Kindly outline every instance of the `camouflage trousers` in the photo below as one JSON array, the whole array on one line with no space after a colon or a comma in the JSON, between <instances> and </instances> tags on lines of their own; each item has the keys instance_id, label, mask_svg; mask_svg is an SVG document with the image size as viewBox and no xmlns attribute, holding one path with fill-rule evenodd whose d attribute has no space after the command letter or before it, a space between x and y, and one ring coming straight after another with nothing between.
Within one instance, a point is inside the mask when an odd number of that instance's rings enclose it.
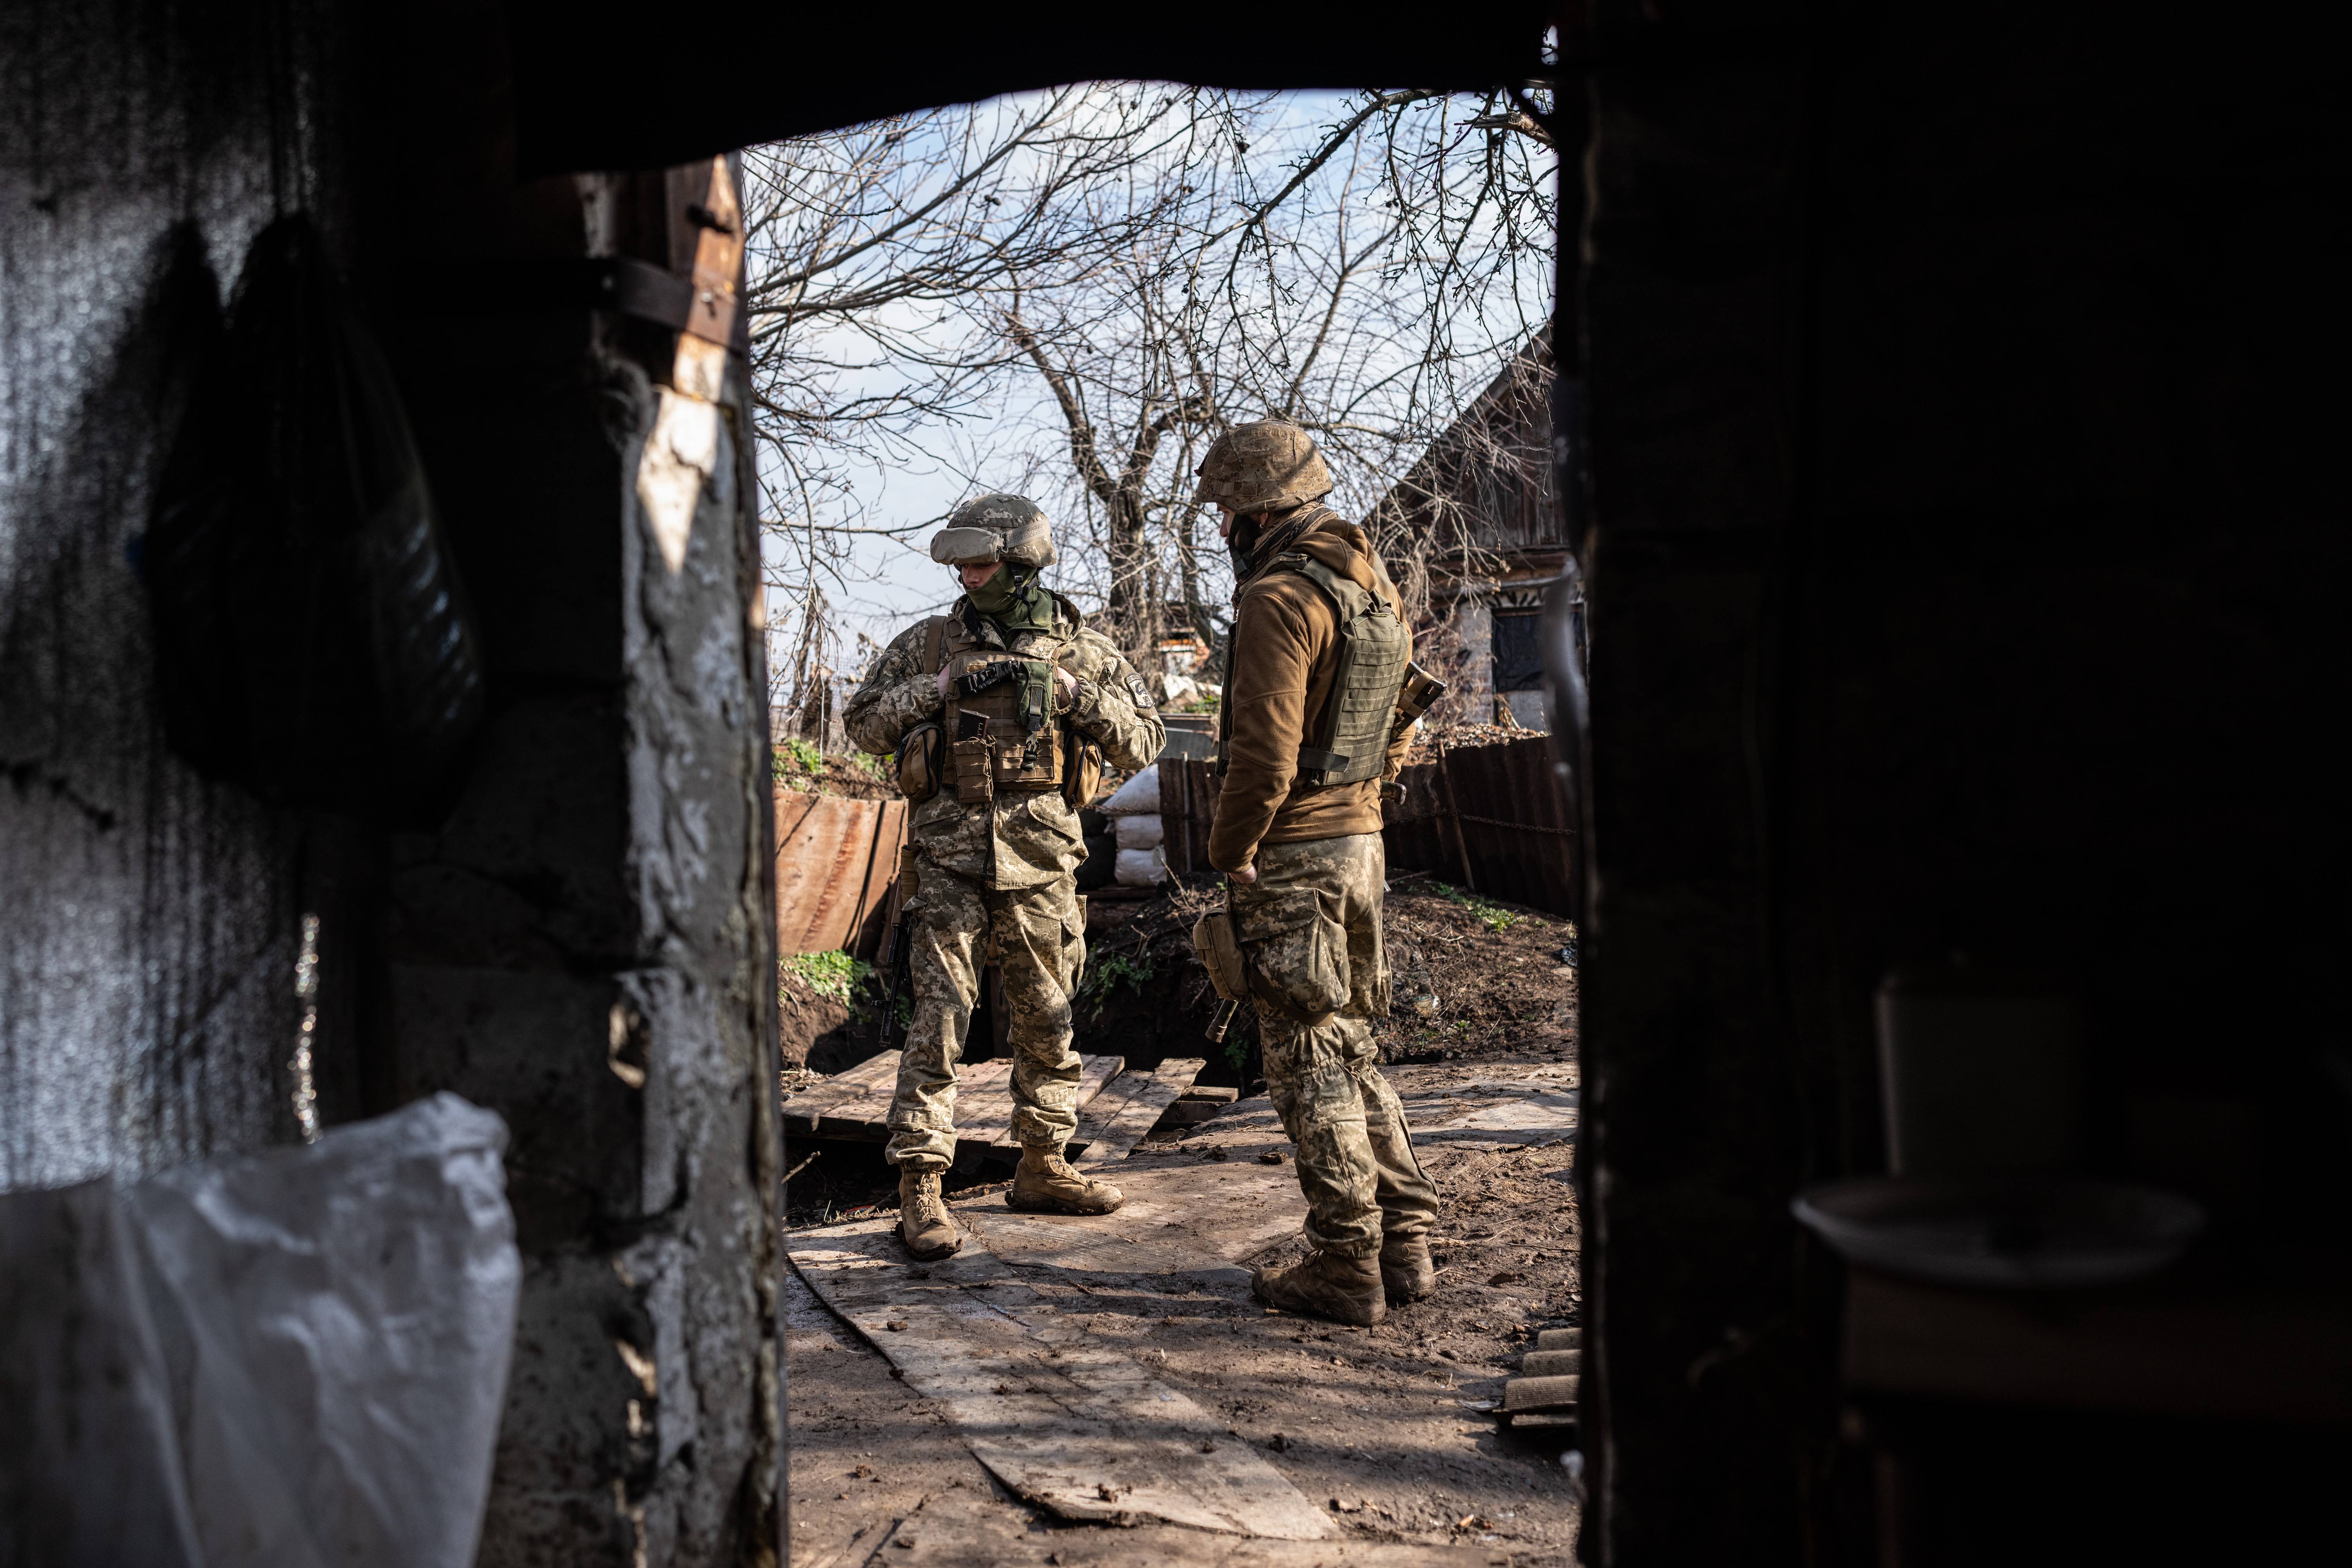
<instances>
[{"instance_id":1,"label":"camouflage trousers","mask_svg":"<svg viewBox=\"0 0 2352 1568\"><path fill-rule=\"evenodd\" d=\"M1084 922L1071 878L1021 889L991 891L925 860L919 873L918 889L903 909L914 1008L890 1112L887 1161L918 1169L943 1169L955 1152L956 1065L961 1058L992 935L1010 1013L1012 1136L1024 1147L1059 1148L1075 1131L1081 1060L1072 1046L1071 994L1085 955Z\"/></svg>"},{"instance_id":2,"label":"camouflage trousers","mask_svg":"<svg viewBox=\"0 0 2352 1568\"><path fill-rule=\"evenodd\" d=\"M1424 1236L1436 1214L1437 1194L1415 1156L1403 1108L1379 1068L1369 1020L1389 1013L1389 979L1381 936L1385 858L1381 836L1366 834L1261 847L1254 884L1229 883L1229 900L1237 941L1248 963L1258 1005L1265 1075L1272 1101L1296 1147L1298 1177L1310 1211L1304 1229L1311 1245L1343 1255L1364 1258L1378 1250L1384 1237Z\"/></svg>"}]
</instances>

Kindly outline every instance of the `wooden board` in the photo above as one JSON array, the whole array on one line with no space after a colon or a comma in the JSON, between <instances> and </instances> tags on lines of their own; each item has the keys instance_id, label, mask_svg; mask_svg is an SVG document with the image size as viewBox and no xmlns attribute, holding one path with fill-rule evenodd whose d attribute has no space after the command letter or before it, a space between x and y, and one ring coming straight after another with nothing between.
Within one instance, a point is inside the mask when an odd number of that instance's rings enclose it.
<instances>
[{"instance_id":1,"label":"wooden board","mask_svg":"<svg viewBox=\"0 0 2352 1568\"><path fill-rule=\"evenodd\" d=\"M837 1076L794 1094L784 1101L782 1111L787 1133L804 1135L816 1133L821 1120L840 1111L844 1106L862 1103L861 1110L870 1108L878 1085L880 1096L877 1116L887 1116L889 1094L894 1089L901 1052L888 1049Z\"/></svg>"},{"instance_id":2,"label":"wooden board","mask_svg":"<svg viewBox=\"0 0 2352 1568\"><path fill-rule=\"evenodd\" d=\"M910 1392L940 1403L977 1458L1018 1495L1068 1520L1127 1525L1148 1521L1279 1541L1323 1541L1339 1532L1326 1510L1305 1497L1250 1446L1231 1441L1225 1419L1088 1333L1083 1318L1066 1318L983 1246L916 1269L907 1265L887 1217L788 1236L790 1260L814 1290L893 1363Z\"/></svg>"},{"instance_id":3,"label":"wooden board","mask_svg":"<svg viewBox=\"0 0 2352 1568\"><path fill-rule=\"evenodd\" d=\"M786 1133L863 1142L887 1142L887 1118L902 1052L886 1051L835 1077L791 1096L782 1105ZM1017 1158L1017 1147L1007 1143L1013 1105L1011 1089L1012 1059L1001 1057L959 1067L956 1113L960 1159L978 1160L986 1150L1007 1149ZM1077 1103L1081 1110L1121 1072L1123 1058L1082 1056Z\"/></svg>"},{"instance_id":4,"label":"wooden board","mask_svg":"<svg viewBox=\"0 0 2352 1568\"><path fill-rule=\"evenodd\" d=\"M1114 1081L1080 1116L1078 1131L1071 1142L1086 1145L1073 1163L1090 1164L1126 1158L1206 1066L1205 1058L1170 1058L1152 1074L1125 1074Z\"/></svg>"},{"instance_id":5,"label":"wooden board","mask_svg":"<svg viewBox=\"0 0 2352 1568\"><path fill-rule=\"evenodd\" d=\"M1577 1405L1580 1382L1579 1375L1520 1376L1506 1382L1503 1409L1507 1413L1571 1409Z\"/></svg>"},{"instance_id":6,"label":"wooden board","mask_svg":"<svg viewBox=\"0 0 2352 1568\"><path fill-rule=\"evenodd\" d=\"M1490 1547L1348 1538L1309 1542L1265 1540L1161 1525L1139 1524L1122 1529L1033 1531L1026 1518L965 1487L933 1492L914 1512L896 1521L866 1561L887 1568L966 1568L980 1563L994 1568L1483 1568L1506 1559Z\"/></svg>"},{"instance_id":7,"label":"wooden board","mask_svg":"<svg viewBox=\"0 0 2352 1568\"><path fill-rule=\"evenodd\" d=\"M1011 1134L1011 1120L1014 1106L1008 1075L1000 1114L995 1101L992 1100L986 1122L969 1122L959 1106L957 1167L969 1173L992 1161L1007 1164L1016 1162L1023 1151ZM1082 1056L1076 1106L1082 1112L1124 1068L1124 1058ZM1074 1135L1071 1144L1081 1148Z\"/></svg>"},{"instance_id":8,"label":"wooden board","mask_svg":"<svg viewBox=\"0 0 2352 1568\"><path fill-rule=\"evenodd\" d=\"M1270 1164L1236 1157L1213 1163L1181 1156L1163 1161L1157 1157L1098 1173L1114 1178L1125 1195L1123 1206L1108 1215L1082 1216L1025 1213L975 1205L957 1211L988 1252L1017 1268L1049 1270L1056 1280L1150 1292L1222 1285L1239 1295L1251 1280L1247 1261L1297 1237L1307 1212L1294 1163Z\"/></svg>"}]
</instances>

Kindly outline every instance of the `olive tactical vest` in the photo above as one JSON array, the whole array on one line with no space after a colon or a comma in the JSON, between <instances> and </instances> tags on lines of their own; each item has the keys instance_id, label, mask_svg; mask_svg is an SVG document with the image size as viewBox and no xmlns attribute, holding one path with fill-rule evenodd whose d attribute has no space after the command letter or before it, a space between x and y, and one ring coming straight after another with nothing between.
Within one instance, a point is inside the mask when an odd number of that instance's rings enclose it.
<instances>
[{"instance_id":1,"label":"olive tactical vest","mask_svg":"<svg viewBox=\"0 0 2352 1568\"><path fill-rule=\"evenodd\" d=\"M1062 787L1067 725L1053 717L1053 680L1049 670L1042 682L1043 712L1024 711L1036 705L1041 688L1036 680L1004 679L976 694L954 693L943 719L950 742L965 739L983 720L994 789L1013 793L1040 792ZM926 663L934 672L942 667L958 680L975 667L1022 657L973 637L958 616L940 616L930 621L926 632ZM1047 653L1046 664L1063 650L1059 645Z\"/></svg>"},{"instance_id":2,"label":"olive tactical vest","mask_svg":"<svg viewBox=\"0 0 2352 1568\"><path fill-rule=\"evenodd\" d=\"M1395 708L1411 653L1411 634L1382 598L1306 554L1276 556L1265 571L1291 570L1311 580L1333 604L1338 614L1338 659L1332 689L1325 710L1310 723L1297 755L1297 784L1307 788L1351 784L1380 778L1384 772ZM1232 704L1220 704L1220 735L1215 770L1222 776L1230 762Z\"/></svg>"}]
</instances>

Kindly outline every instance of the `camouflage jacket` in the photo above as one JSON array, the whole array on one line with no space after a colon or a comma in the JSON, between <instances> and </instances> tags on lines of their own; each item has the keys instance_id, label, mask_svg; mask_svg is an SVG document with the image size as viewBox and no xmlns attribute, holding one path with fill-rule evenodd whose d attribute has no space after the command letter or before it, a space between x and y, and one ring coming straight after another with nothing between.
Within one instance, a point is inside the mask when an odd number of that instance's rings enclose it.
<instances>
[{"instance_id":1,"label":"camouflage jacket","mask_svg":"<svg viewBox=\"0 0 2352 1568\"><path fill-rule=\"evenodd\" d=\"M950 786L914 808L911 834L924 859L992 889L1024 888L1073 876L1086 851L1076 814L1056 790L999 794L989 805L963 805ZM1086 626L1080 613L1056 595L1060 624L1051 632L1021 632L1007 642L994 624L968 611L962 599L950 612L977 629L982 640L1020 657L1055 661L1078 679L1075 699L1056 715L1100 746L1109 765L1131 773L1155 761L1166 741L1150 688L1107 638ZM869 752L893 753L908 730L944 710L933 670L924 668L926 623L919 622L890 643L845 707L842 717L850 740Z\"/></svg>"}]
</instances>

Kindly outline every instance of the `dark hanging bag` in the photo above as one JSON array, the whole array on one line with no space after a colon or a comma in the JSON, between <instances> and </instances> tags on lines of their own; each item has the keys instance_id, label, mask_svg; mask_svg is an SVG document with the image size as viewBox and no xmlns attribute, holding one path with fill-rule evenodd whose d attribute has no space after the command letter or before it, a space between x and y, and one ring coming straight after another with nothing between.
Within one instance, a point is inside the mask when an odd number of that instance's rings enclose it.
<instances>
[{"instance_id":1,"label":"dark hanging bag","mask_svg":"<svg viewBox=\"0 0 2352 1568\"><path fill-rule=\"evenodd\" d=\"M405 816L431 811L484 708L479 648L397 390L306 216L275 221L250 249L224 340L205 370L166 464L141 559L154 616L161 700L170 744L206 775L235 781L272 804Z\"/></svg>"}]
</instances>

